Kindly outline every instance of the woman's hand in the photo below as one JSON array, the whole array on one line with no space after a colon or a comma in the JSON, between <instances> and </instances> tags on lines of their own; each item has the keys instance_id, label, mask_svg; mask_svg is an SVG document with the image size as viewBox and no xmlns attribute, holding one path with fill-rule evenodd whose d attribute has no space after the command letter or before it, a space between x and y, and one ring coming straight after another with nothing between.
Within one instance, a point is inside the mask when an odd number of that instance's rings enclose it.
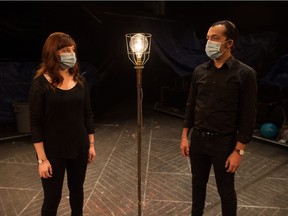
<instances>
[{"instance_id":1,"label":"woman's hand","mask_svg":"<svg viewBox=\"0 0 288 216\"><path fill-rule=\"evenodd\" d=\"M89 151L88 154L88 164L92 163L95 159L96 157L96 152L94 146L95 145L90 145Z\"/></svg>"},{"instance_id":2,"label":"woman's hand","mask_svg":"<svg viewBox=\"0 0 288 216\"><path fill-rule=\"evenodd\" d=\"M38 169L39 175L41 178L48 178L52 177L52 167L49 161L50 160L45 160L44 162L38 165Z\"/></svg>"}]
</instances>

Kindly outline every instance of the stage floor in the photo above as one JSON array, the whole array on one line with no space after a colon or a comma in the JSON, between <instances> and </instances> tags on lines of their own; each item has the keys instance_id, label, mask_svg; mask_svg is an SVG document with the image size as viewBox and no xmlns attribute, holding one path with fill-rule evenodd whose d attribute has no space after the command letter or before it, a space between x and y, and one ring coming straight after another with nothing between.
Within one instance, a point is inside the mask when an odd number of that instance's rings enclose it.
<instances>
[{"instance_id":1,"label":"stage floor","mask_svg":"<svg viewBox=\"0 0 288 216\"><path fill-rule=\"evenodd\" d=\"M127 102L114 107L96 122L95 138L97 155L96 161L88 166L85 185L84 215L89 216L125 216L138 216L137 193L137 121L136 102ZM182 157L179 146L182 128L183 119L179 117L170 115L153 110L153 105L143 105L142 158L142 201L143 215L163 216L190 215L191 207L191 177L189 160ZM248 146L241 166L236 175L236 187L238 199L238 216L288 216L288 149L254 140ZM1 141L0 146L0 216L39 216L43 197L43 193L40 180L37 171L37 163L33 146L28 135L20 138ZM220 202L215 183L213 171L212 169L207 189L205 216L221 216ZM68 192L65 179L62 199L58 211L59 216L70 215Z\"/></svg>"}]
</instances>

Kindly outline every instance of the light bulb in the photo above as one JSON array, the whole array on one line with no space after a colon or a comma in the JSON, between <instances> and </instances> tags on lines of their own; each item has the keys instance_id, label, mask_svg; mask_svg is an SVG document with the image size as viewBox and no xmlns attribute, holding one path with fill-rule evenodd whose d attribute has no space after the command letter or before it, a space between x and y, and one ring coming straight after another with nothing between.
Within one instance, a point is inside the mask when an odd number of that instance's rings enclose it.
<instances>
[{"instance_id":1,"label":"light bulb","mask_svg":"<svg viewBox=\"0 0 288 216\"><path fill-rule=\"evenodd\" d=\"M135 53L137 58L141 58L143 53L147 50L148 46L148 41L146 37L143 34L139 33L138 33L133 36L132 36L130 40L129 45L132 51Z\"/></svg>"}]
</instances>

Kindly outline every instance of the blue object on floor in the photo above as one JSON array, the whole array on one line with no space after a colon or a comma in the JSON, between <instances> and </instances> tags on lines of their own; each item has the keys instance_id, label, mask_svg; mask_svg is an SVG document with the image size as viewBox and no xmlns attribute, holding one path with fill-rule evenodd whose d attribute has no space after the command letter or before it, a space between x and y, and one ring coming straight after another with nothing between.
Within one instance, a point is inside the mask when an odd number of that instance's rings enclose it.
<instances>
[{"instance_id":1,"label":"blue object on floor","mask_svg":"<svg viewBox=\"0 0 288 216\"><path fill-rule=\"evenodd\" d=\"M279 129L275 124L271 123L265 123L260 126L260 132L262 136L268 138L272 138L276 137L279 131Z\"/></svg>"}]
</instances>

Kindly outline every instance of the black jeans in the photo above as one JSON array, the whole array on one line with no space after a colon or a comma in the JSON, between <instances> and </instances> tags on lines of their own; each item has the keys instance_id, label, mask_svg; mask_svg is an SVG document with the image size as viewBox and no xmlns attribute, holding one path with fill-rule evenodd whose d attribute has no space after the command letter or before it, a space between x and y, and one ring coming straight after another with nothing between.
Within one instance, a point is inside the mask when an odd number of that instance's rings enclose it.
<instances>
[{"instance_id":1,"label":"black jeans","mask_svg":"<svg viewBox=\"0 0 288 216\"><path fill-rule=\"evenodd\" d=\"M225 216L236 216L237 210L237 199L235 190L234 185L234 174L226 172L225 163L228 157L232 152L235 146L236 142L235 135L228 135L222 136L205 134L199 133L194 130L191 135L190 155L192 176L192 210L191 212L192 216L202 216L204 211L206 195L206 187L209 177L212 164L213 166L216 180L217 188L219 194L221 199L222 215Z\"/></svg>"},{"instance_id":2,"label":"black jeans","mask_svg":"<svg viewBox=\"0 0 288 216\"><path fill-rule=\"evenodd\" d=\"M41 215L44 216L56 216L58 207L61 199L63 183L66 169L67 173L67 180L69 191L69 200L71 208L71 216L83 216L83 203L84 197L83 186L85 178L86 173L88 156L88 151L80 154L77 158L73 159L61 159L49 158L53 171L52 177L47 179L41 177L44 194L44 201L42 206Z\"/></svg>"}]
</instances>

